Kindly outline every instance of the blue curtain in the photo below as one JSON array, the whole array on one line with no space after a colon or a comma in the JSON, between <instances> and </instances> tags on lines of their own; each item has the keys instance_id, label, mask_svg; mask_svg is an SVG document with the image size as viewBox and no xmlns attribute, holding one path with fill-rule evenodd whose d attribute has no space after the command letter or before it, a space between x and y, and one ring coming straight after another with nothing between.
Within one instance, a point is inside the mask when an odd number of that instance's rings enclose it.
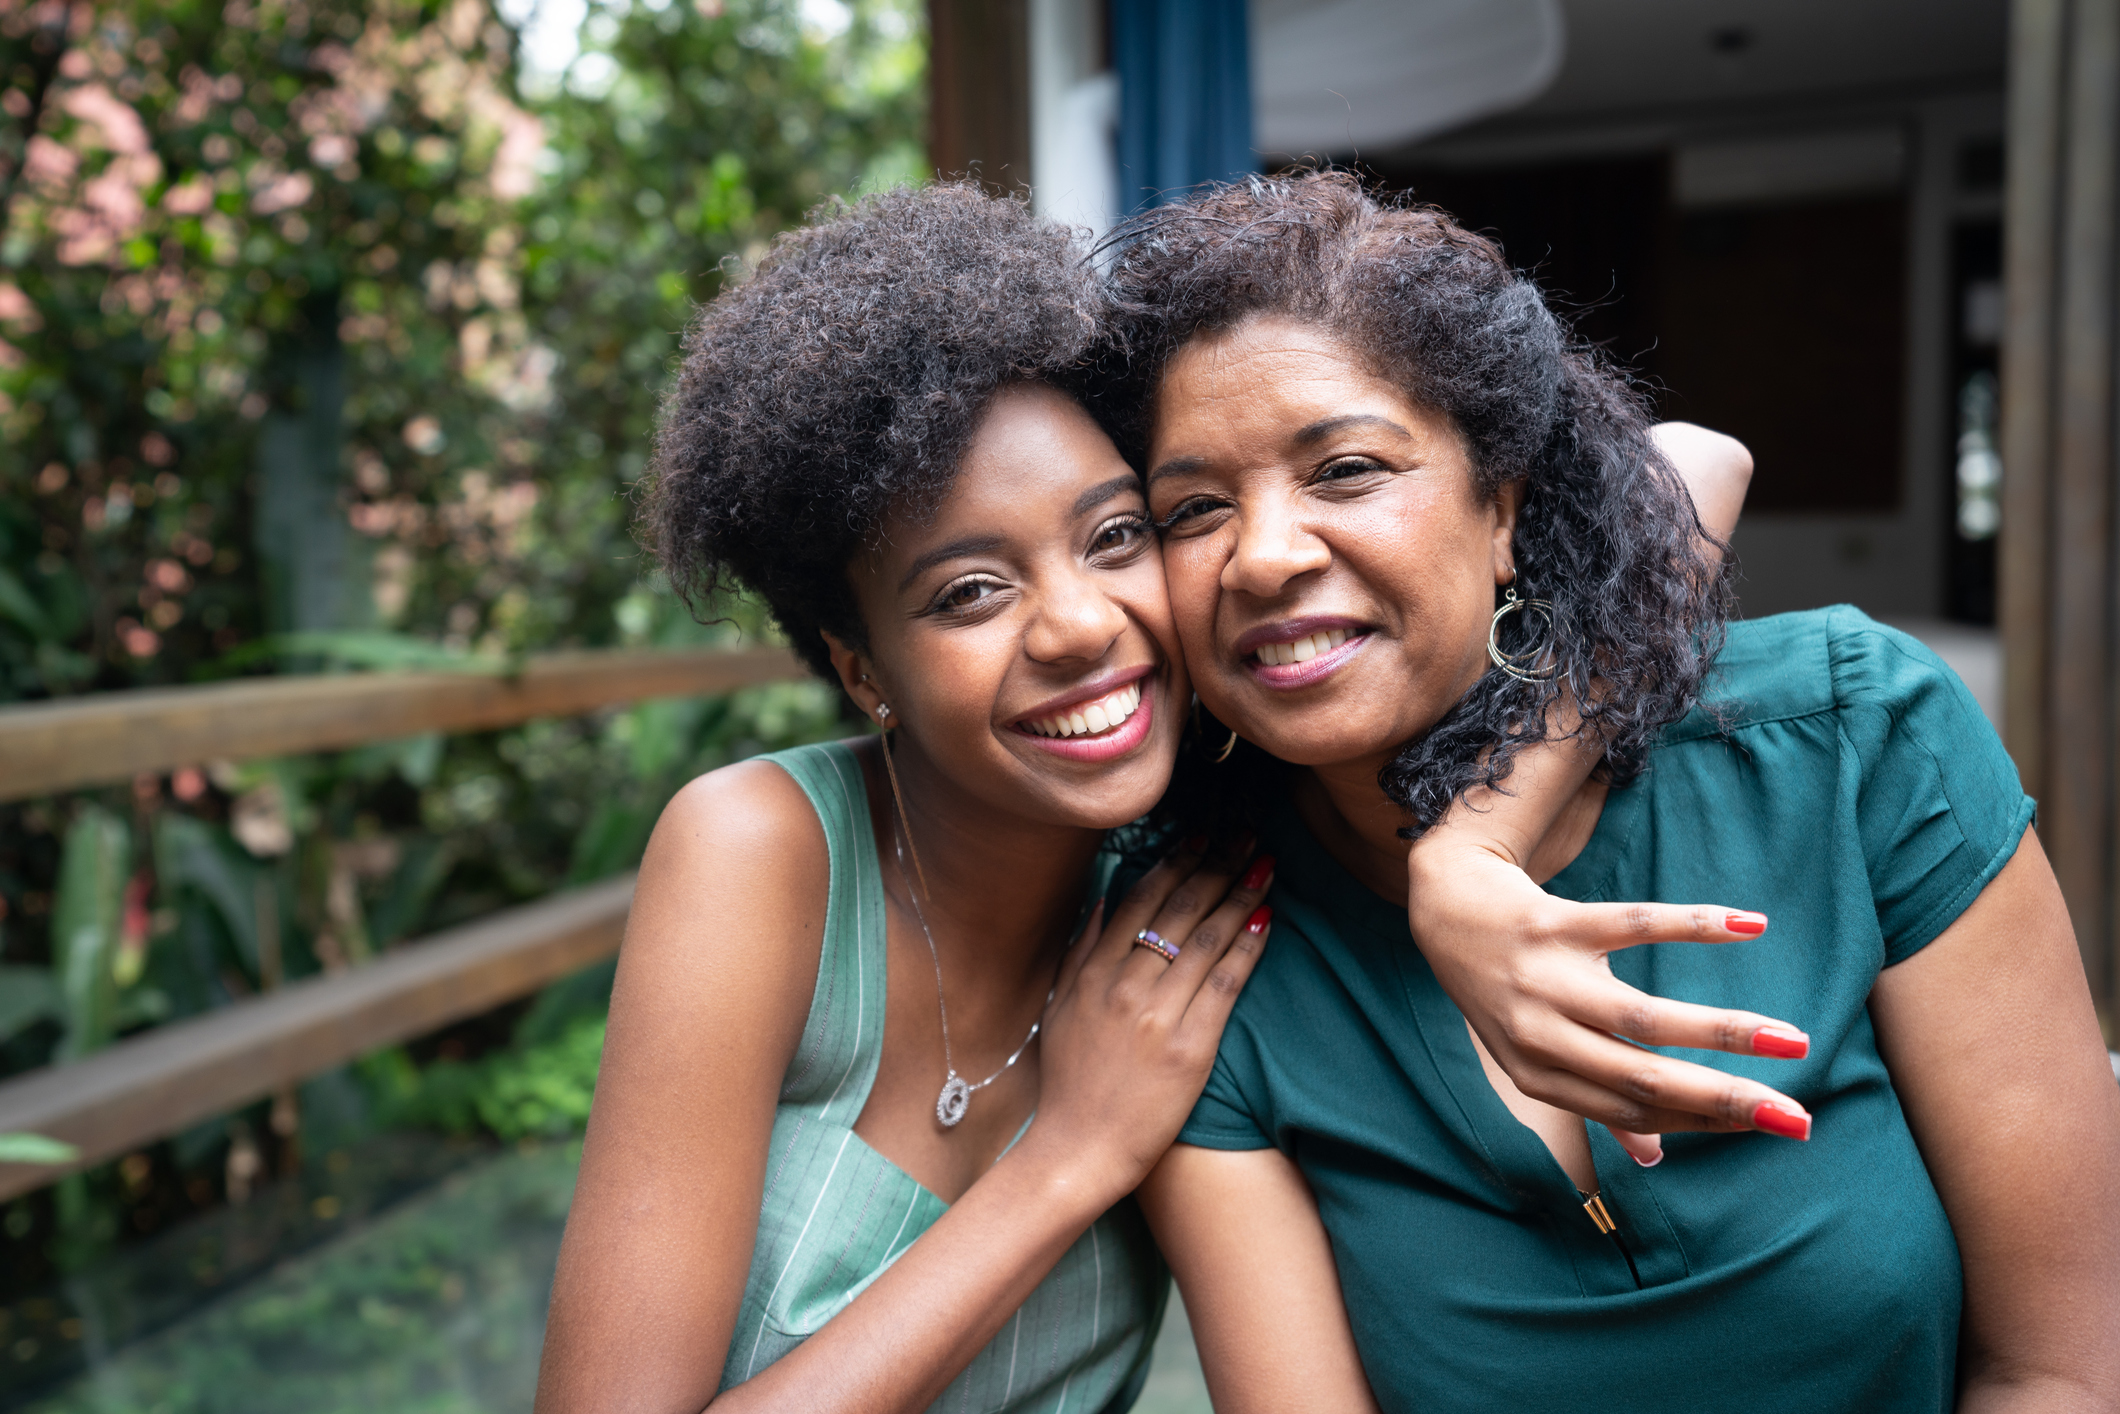
<instances>
[{"instance_id":1,"label":"blue curtain","mask_svg":"<svg viewBox=\"0 0 2120 1414\"><path fill-rule=\"evenodd\" d=\"M1120 202L1129 213L1178 197L1199 183L1240 177L1258 168L1253 149L1247 0L1111 0L1111 37L1114 63L1121 87L1118 150Z\"/></svg>"}]
</instances>

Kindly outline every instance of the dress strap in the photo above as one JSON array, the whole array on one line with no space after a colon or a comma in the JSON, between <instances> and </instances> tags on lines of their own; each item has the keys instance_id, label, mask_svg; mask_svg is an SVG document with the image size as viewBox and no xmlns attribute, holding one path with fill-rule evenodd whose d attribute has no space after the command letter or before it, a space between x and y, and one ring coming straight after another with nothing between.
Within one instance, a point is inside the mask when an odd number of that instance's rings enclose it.
<instances>
[{"instance_id":1,"label":"dress strap","mask_svg":"<svg viewBox=\"0 0 2120 1414\"><path fill-rule=\"evenodd\" d=\"M815 1120L851 1128L866 1102L880 1063L886 1004L886 942L884 901L863 768L847 742L833 742L795 748L759 758L781 767L804 790L817 814L828 844L830 880L818 977L802 1037L781 1086L781 1106L807 1110Z\"/></svg>"}]
</instances>

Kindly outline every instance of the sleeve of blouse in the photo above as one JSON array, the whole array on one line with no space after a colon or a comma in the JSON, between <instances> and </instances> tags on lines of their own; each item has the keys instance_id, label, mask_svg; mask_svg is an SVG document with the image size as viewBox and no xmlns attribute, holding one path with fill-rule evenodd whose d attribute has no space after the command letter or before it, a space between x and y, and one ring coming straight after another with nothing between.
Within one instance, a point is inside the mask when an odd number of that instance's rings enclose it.
<instances>
[{"instance_id":1,"label":"sleeve of blouse","mask_svg":"<svg viewBox=\"0 0 2120 1414\"><path fill-rule=\"evenodd\" d=\"M1237 1080L1228 1040L1218 1055L1204 1091L1178 1136L1178 1142L1219 1150L1254 1150L1272 1147L1272 1143L1246 1101Z\"/></svg>"},{"instance_id":2,"label":"sleeve of blouse","mask_svg":"<svg viewBox=\"0 0 2120 1414\"><path fill-rule=\"evenodd\" d=\"M1857 815L1888 967L1913 955L1948 928L2013 855L2034 815L2034 803L2024 794L2013 762L1963 681L1926 646L1851 609L1834 610L1832 661L1846 750L1852 754Z\"/></svg>"}]
</instances>

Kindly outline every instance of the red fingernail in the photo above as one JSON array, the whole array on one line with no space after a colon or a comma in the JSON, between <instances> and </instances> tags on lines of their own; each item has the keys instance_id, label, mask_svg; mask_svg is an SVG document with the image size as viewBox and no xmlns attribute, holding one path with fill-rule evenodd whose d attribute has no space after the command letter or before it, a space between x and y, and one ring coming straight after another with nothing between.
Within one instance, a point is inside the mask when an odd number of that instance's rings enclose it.
<instances>
[{"instance_id":1,"label":"red fingernail","mask_svg":"<svg viewBox=\"0 0 2120 1414\"><path fill-rule=\"evenodd\" d=\"M1271 876L1276 862L1273 856L1263 856L1253 862L1240 881L1240 887L1245 890L1253 890L1262 887Z\"/></svg>"},{"instance_id":2,"label":"red fingernail","mask_svg":"<svg viewBox=\"0 0 2120 1414\"><path fill-rule=\"evenodd\" d=\"M1201 853L1205 851L1208 841L1206 834L1200 833L1191 836L1182 841L1177 848L1177 853L1184 854Z\"/></svg>"},{"instance_id":3,"label":"red fingernail","mask_svg":"<svg viewBox=\"0 0 2120 1414\"><path fill-rule=\"evenodd\" d=\"M1245 926L1247 931L1254 934L1262 933L1271 921L1274 910L1268 905L1262 905L1250 915Z\"/></svg>"},{"instance_id":4,"label":"red fingernail","mask_svg":"<svg viewBox=\"0 0 2120 1414\"><path fill-rule=\"evenodd\" d=\"M1809 1140L1811 1128L1811 1117L1799 1111L1771 1101L1761 1103L1753 1112L1751 1122L1756 1129L1779 1136L1799 1140Z\"/></svg>"},{"instance_id":5,"label":"red fingernail","mask_svg":"<svg viewBox=\"0 0 2120 1414\"><path fill-rule=\"evenodd\" d=\"M1746 936L1757 936L1763 933L1768 925L1767 915L1755 912L1734 911L1727 914L1724 926L1727 931Z\"/></svg>"},{"instance_id":6,"label":"red fingernail","mask_svg":"<svg viewBox=\"0 0 2120 1414\"><path fill-rule=\"evenodd\" d=\"M1807 1035L1784 1027L1766 1026L1757 1029L1752 1036L1752 1049L1755 1054L1768 1057L1797 1059L1804 1058L1808 1054L1809 1041Z\"/></svg>"}]
</instances>

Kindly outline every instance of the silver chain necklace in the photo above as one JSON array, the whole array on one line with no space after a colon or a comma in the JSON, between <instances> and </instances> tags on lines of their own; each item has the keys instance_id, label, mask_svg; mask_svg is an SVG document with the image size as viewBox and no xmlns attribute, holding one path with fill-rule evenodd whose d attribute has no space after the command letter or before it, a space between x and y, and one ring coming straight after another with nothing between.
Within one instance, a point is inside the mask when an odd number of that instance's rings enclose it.
<instances>
[{"instance_id":1,"label":"silver chain necklace","mask_svg":"<svg viewBox=\"0 0 2120 1414\"><path fill-rule=\"evenodd\" d=\"M1039 1034L1043 1020L1033 1023L1024 1041L995 1072L977 1083L967 1082L954 1068L939 954L916 890L906 870L903 834L894 832L894 850L900 875L913 911L927 944L934 965L947 1075L936 1102L935 1110L938 1121L945 1127L954 1127L965 1117L972 1095L990 1085L1015 1065Z\"/></svg>"}]
</instances>

